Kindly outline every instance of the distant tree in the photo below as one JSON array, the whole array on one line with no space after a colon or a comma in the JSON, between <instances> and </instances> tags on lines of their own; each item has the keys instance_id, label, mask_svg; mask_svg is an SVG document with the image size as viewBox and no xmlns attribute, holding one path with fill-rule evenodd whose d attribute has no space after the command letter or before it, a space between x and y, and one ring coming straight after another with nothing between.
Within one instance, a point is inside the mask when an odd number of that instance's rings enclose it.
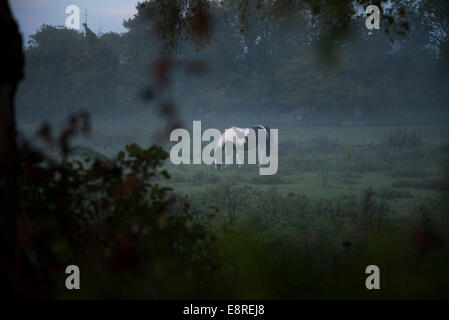
<instances>
[{"instance_id":1,"label":"distant tree","mask_svg":"<svg viewBox=\"0 0 449 320\"><path fill-rule=\"evenodd\" d=\"M19 95L19 104L36 111L40 111L64 114L71 110L82 109L87 109L92 106L111 108L115 105L115 88L117 84L119 61L119 56L111 46L111 40L106 45L102 40L108 37L98 38L86 25L84 33L60 27L55 27L44 24L36 33L30 36L29 46L25 52L27 62L26 67L26 79L22 85L21 90L23 94Z\"/></svg>"}]
</instances>

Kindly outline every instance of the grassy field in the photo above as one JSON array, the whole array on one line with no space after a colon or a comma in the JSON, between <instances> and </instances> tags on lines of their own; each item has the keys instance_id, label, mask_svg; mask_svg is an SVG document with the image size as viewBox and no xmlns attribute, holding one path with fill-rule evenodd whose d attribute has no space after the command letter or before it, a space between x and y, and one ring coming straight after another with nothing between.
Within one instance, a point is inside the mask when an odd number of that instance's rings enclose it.
<instances>
[{"instance_id":1,"label":"grassy field","mask_svg":"<svg viewBox=\"0 0 449 320\"><path fill-rule=\"evenodd\" d=\"M212 249L205 250L214 263L201 273L207 279L199 297L244 299L297 298L434 298L448 297L449 277L447 270L449 263L449 211L447 170L449 134L448 127L317 127L279 126L279 169L277 175L260 177L257 165L244 165L241 169L234 166L218 171L207 165L172 165L168 159L164 166L171 178L152 181L173 189L176 201L175 212L188 203L196 220L206 226L208 239L213 243ZM95 152L111 158L127 144L136 142L145 147L152 143L150 132L140 128L127 128L123 132L111 126L95 132L89 140L79 141ZM382 271L382 290L374 293L365 289L365 267L371 264L379 265Z\"/></svg>"},{"instance_id":2,"label":"grassy field","mask_svg":"<svg viewBox=\"0 0 449 320\"><path fill-rule=\"evenodd\" d=\"M410 207L421 201L432 201L442 197L442 180L446 170L449 136L449 126L420 126L400 127L378 126L374 127L356 126L332 126L320 127L298 126L279 126L279 166L277 174L270 176L260 176L258 167L254 165L244 165L241 169L234 165L219 171L205 164L195 165L172 165L168 159L164 167L172 178L163 184L171 188L176 192L192 199L201 198L203 194L218 186L227 186L263 191L273 191L282 196L291 198L305 196L312 199L331 199L349 196L359 196L369 189L373 189L373 197L386 199L394 215L405 216L411 212ZM154 132L144 128L118 128L113 126L95 127L91 138L76 140L75 144L86 146L102 155L112 158L127 144L136 142L144 147L163 141L154 139ZM173 144L167 143L165 147L168 152Z\"/></svg>"},{"instance_id":3,"label":"grassy field","mask_svg":"<svg viewBox=\"0 0 449 320\"><path fill-rule=\"evenodd\" d=\"M306 196L318 199L327 199L359 193L368 188L374 188L376 195L388 197L397 214L407 214L408 204L418 199L437 197L441 196L441 178L443 174L448 140L448 127L409 127L400 129L389 127L279 127L279 172L273 176L260 176L257 166L245 165L242 169L235 166L218 171L207 165L175 165L167 164L166 168L171 175L170 186L176 191L193 197L214 185L228 183L239 186L246 186L263 190L275 189L279 194L286 196ZM387 142L388 138L399 134L410 135L416 134L419 140L413 145L407 145L407 142Z\"/></svg>"},{"instance_id":4,"label":"grassy field","mask_svg":"<svg viewBox=\"0 0 449 320\"><path fill-rule=\"evenodd\" d=\"M270 191L287 198L305 197L319 201L348 197L359 197L368 190L372 190L373 198L386 200L393 216L406 216L412 212L411 206L423 201L431 202L442 197L443 181L447 168L449 136L449 126L417 126L401 127L379 126L324 126L320 127L304 126L270 126L279 130L279 166L277 174L270 176L260 176L258 167L254 165L244 165L241 169L234 165L219 171L208 165L172 165L168 159L165 166L171 177L168 181L160 182L177 192L194 200L209 194L210 202L214 204L214 197L219 200L220 194L210 195L210 190L220 187L243 188L250 190L264 192ZM129 127L119 127L111 125L98 125L94 123L92 136L78 139L73 144L84 146L103 156L112 158L128 144L136 142L145 148L153 143L160 143L165 140L155 138L155 132L141 126ZM29 137L35 128L30 125L22 125L22 129ZM167 143L164 146L168 152L173 144ZM220 130L229 126L222 123ZM207 129L204 124L202 130Z\"/></svg>"}]
</instances>

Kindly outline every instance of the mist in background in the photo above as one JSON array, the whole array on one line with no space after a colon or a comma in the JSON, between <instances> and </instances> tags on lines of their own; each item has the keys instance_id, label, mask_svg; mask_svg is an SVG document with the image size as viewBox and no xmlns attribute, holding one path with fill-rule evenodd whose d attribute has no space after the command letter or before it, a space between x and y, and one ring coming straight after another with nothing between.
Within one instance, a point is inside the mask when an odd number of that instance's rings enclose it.
<instances>
[{"instance_id":1,"label":"mist in background","mask_svg":"<svg viewBox=\"0 0 449 320\"><path fill-rule=\"evenodd\" d=\"M92 19L82 31L75 31L56 26L64 21L64 3L48 1L17 1L13 6L24 33L31 33L26 51L26 76L20 87L17 99L19 123L28 125L43 119L57 119L75 110L87 110L100 127L105 120L107 125L147 127L158 123L158 114L141 97L152 94L147 89L152 70L149 62L162 54L173 59L172 85L166 94L170 96L170 102L177 107L181 118L188 122L195 119L222 126L234 125L249 126L255 123L301 125L381 125L440 124L448 122L448 80L446 62L441 53L441 48L447 46L447 35L440 30L441 26L423 9L410 10L406 16L410 30L407 38L385 33L384 30L366 30L364 17L353 19L349 39L332 51L320 47L320 25L312 21L306 10L279 17L275 15L263 16L257 12L251 18L248 34L241 34L236 26L236 18L230 9L211 1L213 38L203 49L187 39L177 39L175 45L167 50L166 43L152 32L144 13L126 3L99 1L79 4L80 8L87 7ZM96 31L102 16L112 22L101 32ZM193 63L200 64L200 76L189 74L189 68ZM33 32L29 31L41 22L46 23Z\"/></svg>"}]
</instances>

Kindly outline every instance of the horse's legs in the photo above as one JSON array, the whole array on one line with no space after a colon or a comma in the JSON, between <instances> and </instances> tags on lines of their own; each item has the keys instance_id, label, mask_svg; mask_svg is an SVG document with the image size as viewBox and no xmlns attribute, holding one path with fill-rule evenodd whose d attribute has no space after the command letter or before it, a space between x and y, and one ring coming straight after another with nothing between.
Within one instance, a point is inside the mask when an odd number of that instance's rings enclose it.
<instances>
[{"instance_id":1,"label":"horse's legs","mask_svg":"<svg viewBox=\"0 0 449 320\"><path fill-rule=\"evenodd\" d=\"M244 152L242 153L236 153L236 163L238 167L238 168L242 168L244 163L244 159L245 157Z\"/></svg>"}]
</instances>

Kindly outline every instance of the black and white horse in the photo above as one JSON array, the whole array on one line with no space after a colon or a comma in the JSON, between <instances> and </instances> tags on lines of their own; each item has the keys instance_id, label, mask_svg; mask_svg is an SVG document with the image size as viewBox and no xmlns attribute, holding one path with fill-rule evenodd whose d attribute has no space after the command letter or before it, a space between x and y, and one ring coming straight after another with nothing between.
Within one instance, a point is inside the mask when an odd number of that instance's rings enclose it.
<instances>
[{"instance_id":1,"label":"black and white horse","mask_svg":"<svg viewBox=\"0 0 449 320\"><path fill-rule=\"evenodd\" d=\"M259 167L261 163L260 159L257 155L261 152L268 157L270 156L270 127L263 125L257 125L250 128L244 128L232 127L226 130L219 138L214 151L214 165L215 169L219 169L223 166L222 155L225 149L225 159L228 155L226 151L226 146L232 146L232 157L235 152L236 156L236 161L239 167L244 163L244 153L254 152L259 161ZM260 143L259 139L259 135L265 138L265 143ZM233 163L233 159L225 160L225 164ZM252 137L253 141L250 140Z\"/></svg>"}]
</instances>

